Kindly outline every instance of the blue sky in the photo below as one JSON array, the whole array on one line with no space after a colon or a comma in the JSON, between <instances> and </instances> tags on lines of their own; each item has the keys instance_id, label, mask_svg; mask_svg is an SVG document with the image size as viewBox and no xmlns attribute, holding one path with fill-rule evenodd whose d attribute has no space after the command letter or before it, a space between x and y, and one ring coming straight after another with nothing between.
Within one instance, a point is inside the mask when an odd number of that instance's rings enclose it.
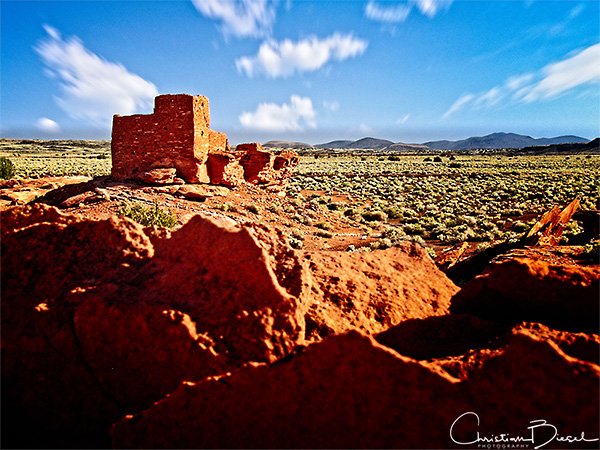
<instances>
[{"instance_id":1,"label":"blue sky","mask_svg":"<svg viewBox=\"0 0 600 450\"><path fill-rule=\"evenodd\" d=\"M1 1L1 59L0 124L2 137L61 138L109 138L112 114L151 113L153 96L162 93L189 93L209 96L213 128L227 133L233 143L285 139L314 143L371 136L406 142L461 138L498 131L511 131L536 137L574 134L589 138L600 135L600 3L596 1L470 1L448 0L348 1L268 0L118 1Z\"/></svg>"}]
</instances>

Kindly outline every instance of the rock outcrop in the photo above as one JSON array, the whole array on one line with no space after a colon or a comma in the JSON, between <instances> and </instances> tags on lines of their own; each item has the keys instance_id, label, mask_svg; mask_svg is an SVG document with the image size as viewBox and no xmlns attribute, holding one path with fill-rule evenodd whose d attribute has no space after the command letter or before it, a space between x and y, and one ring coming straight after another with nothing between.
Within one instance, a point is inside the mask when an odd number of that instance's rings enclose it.
<instances>
[{"instance_id":1,"label":"rock outcrop","mask_svg":"<svg viewBox=\"0 0 600 450\"><path fill-rule=\"evenodd\" d=\"M341 333L351 329L358 329L370 334L380 332L405 320L448 314L451 297L459 290L435 265L424 249L416 243L405 243L399 247L369 252L309 252L305 256L310 276L310 289L306 293L312 300L306 318L308 339L318 339L333 334Z\"/></svg>"},{"instance_id":2,"label":"rock outcrop","mask_svg":"<svg viewBox=\"0 0 600 450\"><path fill-rule=\"evenodd\" d=\"M456 288L423 252L411 246L366 255L338 254L323 257L312 253L307 261L285 244L283 235L263 225L238 226L231 220L194 216L175 232L155 231L123 218L92 221L63 214L54 208L37 204L2 211L2 265L3 405L8 414L6 440L18 443L25 424L42 428L45 441L32 441L33 446L104 445L109 425L122 416L143 409L173 391L182 381L195 381L233 371L248 363L268 363L287 357L306 340L358 328L371 333L409 318L446 313L449 300ZM353 308L346 302L355 300Z\"/></svg>"},{"instance_id":3,"label":"rock outcrop","mask_svg":"<svg viewBox=\"0 0 600 450\"><path fill-rule=\"evenodd\" d=\"M483 273L465 285L452 300L451 311L458 313L470 313L487 319L511 321L528 321L541 322L551 326L561 328L586 330L594 332L599 329L600 306L598 300L600 289L600 268L596 266L583 266L572 263L566 264L538 257L534 259L526 256L505 257L494 263Z\"/></svg>"},{"instance_id":4,"label":"rock outcrop","mask_svg":"<svg viewBox=\"0 0 600 450\"><path fill-rule=\"evenodd\" d=\"M450 425L465 412L477 412L481 420L478 430L473 416L465 416L454 429L456 439L463 441L477 433L523 435L532 420L544 419L556 426L560 435L598 437L598 394L600 337L590 332L594 320L575 310L575 305L593 313L589 290L597 283L597 267L564 267L557 263L514 260L500 261L468 287L464 314L449 314L450 302L461 298L461 292L435 265L424 250L414 243L374 252L300 252L288 246L284 232L262 223L239 224L230 219L191 215L185 224L171 231L144 227L125 218L89 220L38 203L1 211L2 429L4 447L106 448L112 444L127 448L274 447L342 447L445 448L458 445L450 439ZM220 194L226 187L183 185L143 189L173 189L183 195L198 198ZM582 322L581 332L558 330L539 323L521 323L525 319L564 325ZM594 448L598 441L582 441L578 446ZM508 282L517 283L521 291L508 291ZM585 300L566 300L571 291ZM545 448L562 447L556 439ZM544 297L535 290L553 293Z\"/></svg>"},{"instance_id":5,"label":"rock outcrop","mask_svg":"<svg viewBox=\"0 0 600 450\"><path fill-rule=\"evenodd\" d=\"M419 362L403 356L356 332L348 332L313 344L287 361L269 366L248 367L230 375L182 385L172 394L141 414L126 417L113 428L113 445L119 448L450 448L471 439L479 431L483 437L503 433L528 437L530 421L542 418L557 427L560 436L581 436L582 431L589 440L598 436L598 404L587 400L598 397L600 366L568 357L552 342L543 342L524 332L516 334L504 348L488 360L468 379L461 382L436 368L435 364ZM548 430L538 430L535 443L539 445L548 439ZM598 442L583 442L581 447L592 448ZM562 448L561 442L554 441L548 448ZM479 427L474 417L468 412L476 412L481 420Z\"/></svg>"},{"instance_id":6,"label":"rock outcrop","mask_svg":"<svg viewBox=\"0 0 600 450\"><path fill-rule=\"evenodd\" d=\"M3 418L7 416L3 434L7 442L19 446L26 426L44 430L35 446L106 446L107 428L123 414L148 406L174 389L184 380L195 380L229 371L250 361L272 361L289 353L303 338L303 309L279 284L270 266L270 259L249 229L196 216L180 229L169 235L156 234L127 219L88 221L58 213L54 208L37 205L9 210L2 214L2 324Z\"/></svg>"}]
</instances>

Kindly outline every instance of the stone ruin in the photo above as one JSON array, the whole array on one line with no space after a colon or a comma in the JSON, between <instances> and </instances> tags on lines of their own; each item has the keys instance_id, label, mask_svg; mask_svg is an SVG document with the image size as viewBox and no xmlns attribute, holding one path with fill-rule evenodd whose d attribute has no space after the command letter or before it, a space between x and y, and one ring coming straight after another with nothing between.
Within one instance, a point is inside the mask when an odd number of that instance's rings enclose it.
<instances>
[{"instance_id":1,"label":"stone ruin","mask_svg":"<svg viewBox=\"0 0 600 450\"><path fill-rule=\"evenodd\" d=\"M298 153L288 150L273 152L265 151L259 143L239 144L234 151L230 147L226 134L210 129L209 103L207 97L182 94L156 96L153 114L117 115L113 116L112 141L112 178L119 181L134 180L155 184L185 183L205 183L233 187L245 182L264 185L283 184L291 175L293 169L298 163Z\"/></svg>"}]
</instances>

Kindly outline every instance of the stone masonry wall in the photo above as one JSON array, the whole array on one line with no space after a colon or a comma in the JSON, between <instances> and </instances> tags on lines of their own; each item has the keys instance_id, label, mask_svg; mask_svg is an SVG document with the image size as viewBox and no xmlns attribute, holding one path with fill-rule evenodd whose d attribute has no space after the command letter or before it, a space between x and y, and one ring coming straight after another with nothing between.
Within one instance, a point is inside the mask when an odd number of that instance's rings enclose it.
<instances>
[{"instance_id":1,"label":"stone masonry wall","mask_svg":"<svg viewBox=\"0 0 600 450\"><path fill-rule=\"evenodd\" d=\"M113 119L112 144L112 156L113 160L112 173L113 179L120 180L140 178L140 174L157 168L175 168L179 177L190 183L208 182L205 163L211 149L228 151L229 147L225 134L210 130L209 102L205 96L179 95L162 95L155 98L154 114L125 116L115 115Z\"/></svg>"},{"instance_id":2,"label":"stone masonry wall","mask_svg":"<svg viewBox=\"0 0 600 450\"><path fill-rule=\"evenodd\" d=\"M291 175L293 169L298 163L298 155L292 151L273 153L265 151L259 143L239 144L235 152L231 151L226 134L210 129L209 101L205 96L179 95L162 95L155 98L155 106L152 115L113 116L112 145L112 179L117 180L133 179L151 184L190 183L209 183L233 187L245 182L254 184L283 185Z\"/></svg>"}]
</instances>

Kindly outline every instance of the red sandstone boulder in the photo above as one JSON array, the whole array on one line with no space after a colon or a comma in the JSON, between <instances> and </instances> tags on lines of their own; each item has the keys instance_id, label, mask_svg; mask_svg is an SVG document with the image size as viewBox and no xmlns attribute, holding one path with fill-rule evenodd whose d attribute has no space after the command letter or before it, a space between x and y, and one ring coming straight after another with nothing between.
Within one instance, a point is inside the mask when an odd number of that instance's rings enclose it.
<instances>
[{"instance_id":1,"label":"red sandstone boulder","mask_svg":"<svg viewBox=\"0 0 600 450\"><path fill-rule=\"evenodd\" d=\"M429 447L443 448L446 441L447 427L456 411L463 411L451 379L433 369L390 351L356 332L349 332L312 345L289 360L268 366L248 367L230 376L212 378L198 383L182 385L170 396L138 416L127 417L113 428L114 447L119 448L415 448L427 443ZM446 409L439 408L443 403Z\"/></svg>"},{"instance_id":2,"label":"red sandstone boulder","mask_svg":"<svg viewBox=\"0 0 600 450\"><path fill-rule=\"evenodd\" d=\"M175 168L157 168L144 172L140 173L136 178L145 183L152 184L171 184L174 182L177 172Z\"/></svg>"},{"instance_id":3,"label":"red sandstone boulder","mask_svg":"<svg viewBox=\"0 0 600 450\"><path fill-rule=\"evenodd\" d=\"M407 243L399 247L366 253L330 252L310 252L305 255L309 276L305 293L310 308L306 318L307 328L306 333L308 338L315 339L356 328L370 334L380 332L405 320L447 314L451 298L459 290L435 265L422 247L414 243Z\"/></svg>"},{"instance_id":4,"label":"red sandstone boulder","mask_svg":"<svg viewBox=\"0 0 600 450\"><path fill-rule=\"evenodd\" d=\"M528 436L530 421L542 418L557 426L561 435L580 436L583 431L589 439L598 436L598 396L600 366L570 358L552 343L543 342L525 333L519 333L468 379L460 383L431 364L419 363L396 353L355 332L349 332L311 345L288 360L269 366L248 367L228 376L211 378L197 383L185 383L172 394L141 414L127 417L113 427L113 446L120 448L439 448L459 447L454 441L464 442L480 431L483 436L508 432L513 436ZM563 448L563 443L555 441L546 448ZM480 427L472 415L462 415L474 411L481 420ZM544 433L538 432L536 444L543 444ZM594 448L592 442L582 447Z\"/></svg>"},{"instance_id":5,"label":"red sandstone boulder","mask_svg":"<svg viewBox=\"0 0 600 450\"><path fill-rule=\"evenodd\" d=\"M600 306L598 300L600 270L599 266L582 266L575 264L562 264L542 259L533 259L525 257L517 257L501 260L493 264L481 275L477 277L463 287L452 300L451 312L472 314L491 320L542 322L555 327L596 331L599 327Z\"/></svg>"},{"instance_id":6,"label":"red sandstone boulder","mask_svg":"<svg viewBox=\"0 0 600 450\"><path fill-rule=\"evenodd\" d=\"M2 212L2 326L3 442L10 446L107 447L108 426L122 415L147 407L173 390L184 380L195 380L229 371L250 361L270 361L285 356L303 339L303 309L279 284L271 266L271 260L250 230L228 222L219 223L196 216L180 229L171 233L154 233L127 219L88 221L60 214L56 209L37 205Z\"/></svg>"}]
</instances>

